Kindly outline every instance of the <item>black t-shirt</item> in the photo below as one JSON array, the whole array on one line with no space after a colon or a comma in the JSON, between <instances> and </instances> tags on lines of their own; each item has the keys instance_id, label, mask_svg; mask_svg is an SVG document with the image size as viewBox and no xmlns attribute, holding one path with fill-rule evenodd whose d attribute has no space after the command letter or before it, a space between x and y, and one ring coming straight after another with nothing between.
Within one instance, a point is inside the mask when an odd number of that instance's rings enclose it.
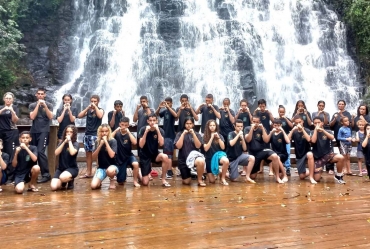
<instances>
[{"instance_id":1,"label":"black t-shirt","mask_svg":"<svg viewBox=\"0 0 370 249\"><path fill-rule=\"evenodd\" d=\"M174 139L175 137L176 136L174 122L175 124L175 118L167 108L166 108L160 112L159 115L162 118L164 118L163 123L163 129L165 133L164 137ZM175 111L172 107L171 109L175 112Z\"/></svg>"},{"instance_id":2,"label":"black t-shirt","mask_svg":"<svg viewBox=\"0 0 370 249\"><path fill-rule=\"evenodd\" d=\"M315 159L318 159L330 153L332 153L333 150L332 145L332 141L326 136L324 132L317 132L317 139L316 143L313 143L312 146L312 151ZM332 134L332 132L327 130L326 131L331 134Z\"/></svg>"},{"instance_id":3,"label":"black t-shirt","mask_svg":"<svg viewBox=\"0 0 370 249\"><path fill-rule=\"evenodd\" d=\"M32 124L30 132L33 133L39 133L48 132L50 131L51 119L48 118L45 108L43 106L39 106L38 111L38 112L35 118L32 122ZM29 106L29 110L30 112L34 111L38 102L34 102L36 103L31 103ZM45 101L45 103L50 111L52 112L53 111L53 107L51 103Z\"/></svg>"},{"instance_id":4,"label":"black t-shirt","mask_svg":"<svg viewBox=\"0 0 370 249\"><path fill-rule=\"evenodd\" d=\"M178 154L178 164L179 168L187 167L186 166L186 160L191 151L196 150L194 151L199 151L199 149L197 149L194 143L193 135L189 133L188 133L184 135L183 145L181 149L179 149ZM182 134L183 133L178 132L174 141L174 145L176 145L177 141L178 141ZM200 142L202 143L202 138L200 134L196 132L195 133L195 134Z\"/></svg>"},{"instance_id":5,"label":"black t-shirt","mask_svg":"<svg viewBox=\"0 0 370 249\"><path fill-rule=\"evenodd\" d=\"M294 142L295 154L297 159L299 159L306 155L307 153L307 152L311 151L311 148L309 143L304 136L303 132L298 132L300 131L295 130L292 135L292 139ZM306 128L304 128L307 134L310 135L310 130Z\"/></svg>"},{"instance_id":6,"label":"black t-shirt","mask_svg":"<svg viewBox=\"0 0 370 249\"><path fill-rule=\"evenodd\" d=\"M291 129L285 118L279 118L279 121L280 119L282 123L282 127L286 134L290 134L288 133L292 130ZM290 122L291 122L291 120L287 118Z\"/></svg>"},{"instance_id":7,"label":"black t-shirt","mask_svg":"<svg viewBox=\"0 0 370 249\"><path fill-rule=\"evenodd\" d=\"M230 145L230 141L234 139L237 135L235 132L235 131L228 133L228 144L226 147L226 153L229 160L229 161L233 161L239 157L243 152L242 142L242 138L238 138L238 141L232 146Z\"/></svg>"},{"instance_id":8,"label":"black t-shirt","mask_svg":"<svg viewBox=\"0 0 370 249\"><path fill-rule=\"evenodd\" d=\"M280 154L288 155L286 148L286 144L287 144L285 140L283 132L278 132L280 133L276 134L275 133L271 135L270 141L272 149L275 153Z\"/></svg>"},{"instance_id":9,"label":"black t-shirt","mask_svg":"<svg viewBox=\"0 0 370 249\"><path fill-rule=\"evenodd\" d=\"M119 130L115 135L115 138L117 142L117 151L116 160L118 165L122 165L130 156L133 156L132 150L132 146L129 134L127 133L123 135Z\"/></svg>"},{"instance_id":10,"label":"black t-shirt","mask_svg":"<svg viewBox=\"0 0 370 249\"><path fill-rule=\"evenodd\" d=\"M146 142L143 148L140 149L139 155L140 157L149 158L158 154L159 142L158 138L158 134L157 130L151 131L149 129L149 131L146 136ZM139 132L138 139L142 138L145 132L146 127L142 127ZM161 134L164 138L164 130L161 128L159 128Z\"/></svg>"},{"instance_id":11,"label":"black t-shirt","mask_svg":"<svg viewBox=\"0 0 370 249\"><path fill-rule=\"evenodd\" d=\"M243 121L243 127L247 127L251 125L250 114L249 112L240 112L238 116L238 120L239 119Z\"/></svg>"},{"instance_id":12,"label":"black t-shirt","mask_svg":"<svg viewBox=\"0 0 370 249\"><path fill-rule=\"evenodd\" d=\"M332 129L334 132L334 136L337 141L338 141L337 136L338 136L338 132L341 126L342 126L340 120L341 120L341 116L338 113L334 113L331 120L335 119L335 114L338 114L337 115L336 121L335 123L332 128ZM351 122L351 114L349 112L345 111L342 114L346 117L348 117Z\"/></svg>"},{"instance_id":13,"label":"black t-shirt","mask_svg":"<svg viewBox=\"0 0 370 249\"><path fill-rule=\"evenodd\" d=\"M33 161L28 153L25 149L21 149L19 153L18 152L17 161L18 163L16 167L15 168L15 175L21 175L29 173L31 169L36 163L37 162ZM32 145L31 145L28 147L31 152L37 157L38 155L37 147Z\"/></svg>"},{"instance_id":14,"label":"black t-shirt","mask_svg":"<svg viewBox=\"0 0 370 249\"><path fill-rule=\"evenodd\" d=\"M90 108L87 112L86 119L86 126L85 135L88 135L97 136L97 131L99 127L102 123L102 118L98 118L98 117L96 114L95 108L92 112ZM99 107L98 108L99 110L103 110Z\"/></svg>"},{"instance_id":15,"label":"black t-shirt","mask_svg":"<svg viewBox=\"0 0 370 249\"><path fill-rule=\"evenodd\" d=\"M357 123L360 119L359 116L356 116L354 120L354 124L353 131L357 131L355 132L359 131L359 129L357 125ZM364 115L364 119L365 119L367 123L370 123L370 119L369 115Z\"/></svg>"},{"instance_id":16,"label":"black t-shirt","mask_svg":"<svg viewBox=\"0 0 370 249\"><path fill-rule=\"evenodd\" d=\"M266 148L266 145L263 140L262 133L263 135L262 128L264 127L259 127L258 129L253 131L253 133L251 141L248 144L247 142L248 150L250 153L251 154L255 154L261 151ZM251 126L244 128L244 134L247 135L251 129Z\"/></svg>"},{"instance_id":17,"label":"black t-shirt","mask_svg":"<svg viewBox=\"0 0 370 249\"><path fill-rule=\"evenodd\" d=\"M98 156L98 160L99 168L103 169L107 169L108 167L112 165L116 165L117 145L117 141L114 139L110 139L108 142L108 143L111 148L116 154L113 158L110 157L105 144L102 146L99 152ZM98 148L98 145L97 143L95 147ZM98 143L98 141L96 142Z\"/></svg>"},{"instance_id":18,"label":"black t-shirt","mask_svg":"<svg viewBox=\"0 0 370 249\"><path fill-rule=\"evenodd\" d=\"M205 156L207 160L211 160L214 154L219 151L223 151L222 150L219 143L216 143L213 141L208 151L205 152ZM220 133L219 135L221 140L224 142L224 139L222 135ZM203 145L204 148L205 144L205 142Z\"/></svg>"},{"instance_id":19,"label":"black t-shirt","mask_svg":"<svg viewBox=\"0 0 370 249\"><path fill-rule=\"evenodd\" d=\"M76 140L76 142L73 142L73 146L77 151L77 153L75 155L71 156L69 150L69 145L68 143L64 145L64 147L62 151L59 155L59 162L58 169L62 171L66 170L68 168L78 168L77 161L76 161L79 149L79 144ZM59 147L60 143L58 146Z\"/></svg>"},{"instance_id":20,"label":"black t-shirt","mask_svg":"<svg viewBox=\"0 0 370 249\"><path fill-rule=\"evenodd\" d=\"M139 111L138 109L138 116L137 131L140 131L140 129L148 124L147 121L147 117L148 115L146 109L144 112L144 109L140 109ZM154 109L150 108L150 114L154 114L155 113Z\"/></svg>"},{"instance_id":21,"label":"black t-shirt","mask_svg":"<svg viewBox=\"0 0 370 249\"><path fill-rule=\"evenodd\" d=\"M233 131L234 131L234 127L231 121L230 120L229 113L224 110L220 110L221 119L219 121L220 133L227 138L228 134ZM234 111L230 109L230 113L231 113L233 117L235 117L235 113Z\"/></svg>"},{"instance_id":22,"label":"black t-shirt","mask_svg":"<svg viewBox=\"0 0 370 249\"><path fill-rule=\"evenodd\" d=\"M303 113L300 113L298 114L302 119L304 123L304 125L303 126L308 129L310 129L310 125L308 123L308 116L312 122L310 111L309 113L308 111L307 114Z\"/></svg>"},{"instance_id":23,"label":"black t-shirt","mask_svg":"<svg viewBox=\"0 0 370 249\"><path fill-rule=\"evenodd\" d=\"M123 112L116 112L115 118L115 122L113 128L110 124L111 120L112 120L113 114L114 111L110 111L108 114L108 123L112 130L112 131L116 130L119 126L119 123L122 118L123 117L125 116L121 113Z\"/></svg>"},{"instance_id":24,"label":"black t-shirt","mask_svg":"<svg viewBox=\"0 0 370 249\"><path fill-rule=\"evenodd\" d=\"M370 143L369 140L366 147L362 147L362 149L365 159L366 165L370 165Z\"/></svg>"},{"instance_id":25,"label":"black t-shirt","mask_svg":"<svg viewBox=\"0 0 370 249\"><path fill-rule=\"evenodd\" d=\"M10 157L7 153L3 152L2 152L1 156L6 165L8 165L10 162Z\"/></svg>"},{"instance_id":26,"label":"black t-shirt","mask_svg":"<svg viewBox=\"0 0 370 249\"><path fill-rule=\"evenodd\" d=\"M186 108L182 109L178 118L178 127L177 131L180 132L182 132L184 130L184 126L185 118L188 117L193 117L193 115L190 108ZM177 114L180 108L179 106L176 110L176 112ZM192 110L195 112L193 108Z\"/></svg>"},{"instance_id":27,"label":"black t-shirt","mask_svg":"<svg viewBox=\"0 0 370 249\"><path fill-rule=\"evenodd\" d=\"M70 121L69 112L69 110L66 110L64 114L64 118L62 120L59 125L58 136L60 136L62 135L65 128L69 125L75 125L75 123ZM73 116L77 117L78 113L77 108L73 107L71 107L71 112ZM60 117L62 113L64 108L62 107L57 110L57 117Z\"/></svg>"},{"instance_id":28,"label":"black t-shirt","mask_svg":"<svg viewBox=\"0 0 370 249\"><path fill-rule=\"evenodd\" d=\"M256 111L255 115L260 117L260 121L265 129L267 133L268 134L269 134L271 130L270 121L270 117L269 112L266 112L266 111L262 113L261 111Z\"/></svg>"},{"instance_id":29,"label":"black t-shirt","mask_svg":"<svg viewBox=\"0 0 370 249\"><path fill-rule=\"evenodd\" d=\"M14 124L12 121L12 115L13 115L11 111L9 110L4 110L0 115L0 130L2 131L11 130ZM12 106L12 107L17 116L19 116L19 110L17 106L13 105ZM4 108L4 106L0 106L0 110Z\"/></svg>"},{"instance_id":30,"label":"black t-shirt","mask_svg":"<svg viewBox=\"0 0 370 249\"><path fill-rule=\"evenodd\" d=\"M202 114L201 128L201 132L203 133L205 128L206 123L211 119L216 120L216 116L212 108L205 105L200 109L200 113ZM217 105L213 105L213 106L218 113L219 109Z\"/></svg>"}]
</instances>

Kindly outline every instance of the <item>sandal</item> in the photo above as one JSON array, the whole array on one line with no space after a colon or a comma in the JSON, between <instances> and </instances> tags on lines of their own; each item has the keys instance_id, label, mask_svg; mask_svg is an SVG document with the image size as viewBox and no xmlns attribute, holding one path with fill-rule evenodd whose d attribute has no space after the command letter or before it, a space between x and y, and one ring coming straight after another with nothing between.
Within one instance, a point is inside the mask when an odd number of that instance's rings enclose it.
<instances>
[{"instance_id":1,"label":"sandal","mask_svg":"<svg viewBox=\"0 0 370 249\"><path fill-rule=\"evenodd\" d=\"M331 175L335 174L334 173L334 171L333 170L329 170L328 174Z\"/></svg>"},{"instance_id":2,"label":"sandal","mask_svg":"<svg viewBox=\"0 0 370 249\"><path fill-rule=\"evenodd\" d=\"M134 187L140 187L142 186L138 183L134 183Z\"/></svg>"},{"instance_id":3,"label":"sandal","mask_svg":"<svg viewBox=\"0 0 370 249\"><path fill-rule=\"evenodd\" d=\"M38 192L39 190L35 187L30 187L26 190L29 192Z\"/></svg>"},{"instance_id":4,"label":"sandal","mask_svg":"<svg viewBox=\"0 0 370 249\"><path fill-rule=\"evenodd\" d=\"M82 179L89 178L93 178L93 175L89 175L86 174L82 175L78 178Z\"/></svg>"},{"instance_id":5,"label":"sandal","mask_svg":"<svg viewBox=\"0 0 370 249\"><path fill-rule=\"evenodd\" d=\"M167 182L166 182L161 185L164 187L171 187L171 185Z\"/></svg>"},{"instance_id":6,"label":"sandal","mask_svg":"<svg viewBox=\"0 0 370 249\"><path fill-rule=\"evenodd\" d=\"M206 184L203 182L199 183L198 182L198 186L202 187L206 187Z\"/></svg>"},{"instance_id":7,"label":"sandal","mask_svg":"<svg viewBox=\"0 0 370 249\"><path fill-rule=\"evenodd\" d=\"M364 175L361 173L359 173L358 176L361 177Z\"/></svg>"},{"instance_id":8,"label":"sandal","mask_svg":"<svg viewBox=\"0 0 370 249\"><path fill-rule=\"evenodd\" d=\"M246 172L244 171L242 171L241 176L246 176Z\"/></svg>"},{"instance_id":9,"label":"sandal","mask_svg":"<svg viewBox=\"0 0 370 249\"><path fill-rule=\"evenodd\" d=\"M221 185L227 186L230 184L225 180L221 180L220 184L221 182Z\"/></svg>"}]
</instances>

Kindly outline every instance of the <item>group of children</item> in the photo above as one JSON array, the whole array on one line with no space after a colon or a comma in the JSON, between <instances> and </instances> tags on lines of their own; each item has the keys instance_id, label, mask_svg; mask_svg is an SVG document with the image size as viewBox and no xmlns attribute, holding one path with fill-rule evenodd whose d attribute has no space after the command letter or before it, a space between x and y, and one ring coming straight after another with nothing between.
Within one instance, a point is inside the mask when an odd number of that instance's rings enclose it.
<instances>
[{"instance_id":1,"label":"group of children","mask_svg":"<svg viewBox=\"0 0 370 249\"><path fill-rule=\"evenodd\" d=\"M363 157L368 173L370 164L370 129L367 105L360 105L357 115L351 116L345 109L345 100L338 101L338 110L331 119L328 113L324 111L325 101L318 101L318 111L310 114L302 100L298 101L292 118L287 118L284 106L279 106L278 111L279 117L274 118L271 112L266 109L266 101L262 99L258 101L258 107L253 113L249 110L247 100L242 99L237 113L230 109L230 99L225 98L220 108L214 104L212 94L206 95L205 100L196 110L192 107L186 94L181 95L180 100L181 105L176 110L172 106L172 98L168 97L156 109L150 108L147 97L142 95L132 120L137 123L137 137L129 131L130 120L125 115L122 102L118 100L114 102L114 110L108 113L108 124L102 124L104 110L99 107L99 96L95 95L91 96L89 105L79 113L72 105L72 96L66 93L63 97L63 106L57 110L57 119L59 123L58 145L54 155L59 156L58 167L51 181L51 189L56 190L64 188L73 189L75 179L78 175L77 157L79 148L77 140L77 129L74 124L76 118L86 118L86 130L83 141L86 154L87 172L79 178L92 178L91 189L100 188L104 179L109 176L109 189L116 189L116 182L122 185L126 180L127 167L133 168L133 186L138 187L150 184L153 163L162 163L162 187L172 186L167 180L173 178L172 159L174 148L178 149L178 166L183 184L190 184L194 171L200 187L206 186L203 175L206 173L209 183L215 183L219 176L221 185L229 185L227 180L236 181L241 174L247 182L254 183L258 173L262 171L264 163L270 164L270 175L275 177L277 183L286 183L290 174L290 146L292 142L295 150L297 168L300 179L308 178L312 184L317 184L325 167L330 175L334 168L329 168L336 162L337 169L334 178L337 183L344 184L343 174L355 175L350 169L350 155L352 142L358 142L357 154L360 176L364 173L362 166ZM0 178L4 183L6 174L14 183L16 193L23 193L27 182L29 191L37 191L36 182L45 182L49 180L45 151L52 114L52 105L45 101L45 90L39 89L36 95L38 101L30 105L30 118L34 121L30 132L22 132L17 140L0 141L0 148L9 148L1 153L0 166ZM0 139L7 130L13 129L18 117L12 102L7 106L6 98L15 96L8 92L4 97L5 106L0 108ZM199 119L198 114L202 117L200 133L194 130L194 123ZM333 150L334 137L339 144L340 154L335 154ZM95 173L92 176L92 163L95 159L99 163ZM136 144L139 162L131 150ZM163 128L158 127L158 117L163 118ZM174 126L178 120L177 133ZM163 146L163 153L158 148ZM244 168L239 173L239 166ZM6 170L13 167L13 172ZM352 130L357 131L353 137ZM38 180L41 171L42 178Z\"/></svg>"}]
</instances>

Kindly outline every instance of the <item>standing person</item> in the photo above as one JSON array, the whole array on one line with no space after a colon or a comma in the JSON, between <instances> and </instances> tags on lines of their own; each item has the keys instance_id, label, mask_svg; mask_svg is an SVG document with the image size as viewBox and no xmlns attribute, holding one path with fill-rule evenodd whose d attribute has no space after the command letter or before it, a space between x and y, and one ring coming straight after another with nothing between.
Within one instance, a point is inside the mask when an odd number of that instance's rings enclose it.
<instances>
[{"instance_id":1,"label":"standing person","mask_svg":"<svg viewBox=\"0 0 370 249\"><path fill-rule=\"evenodd\" d=\"M205 187L206 185L202 179L203 174L205 170L205 159L203 155L199 151L202 145L202 139L201 135L193 130L194 124L194 118L189 116L185 118L183 126L184 128L183 132L178 132L174 142L175 146L178 150L178 167L181 173L182 181L183 185L189 185L191 181L191 172L190 168L196 167L197 173L198 186ZM195 155L191 158L190 158L192 154Z\"/></svg>"},{"instance_id":2,"label":"standing person","mask_svg":"<svg viewBox=\"0 0 370 249\"><path fill-rule=\"evenodd\" d=\"M275 173L277 183L285 183L280 179L279 172L279 158L277 154L270 149L266 148L265 144L269 142L269 138L263 125L261 124L259 116L253 116L252 120L252 124L250 127L246 127L244 131L246 142L248 143L248 147L249 153L255 157L255 161L254 166L251 172L251 179L255 179L258 171L259 171L262 160L266 160L268 163L272 162L272 168Z\"/></svg>"},{"instance_id":3,"label":"standing person","mask_svg":"<svg viewBox=\"0 0 370 249\"><path fill-rule=\"evenodd\" d=\"M260 122L263 126L268 134L270 133L271 129L271 121L275 119L274 118L271 112L266 109L266 100L262 99L258 100L258 107L254 112L253 116L255 116L259 117L260 121ZM267 144L266 147L267 148L271 147Z\"/></svg>"},{"instance_id":4,"label":"standing person","mask_svg":"<svg viewBox=\"0 0 370 249\"><path fill-rule=\"evenodd\" d=\"M344 157L339 154L334 154L331 141L334 139L334 136L323 128L323 120L319 117L317 117L313 120L315 128L311 137L312 149L314 155L315 161L315 173L314 175L315 181L319 181L321 178L322 170L325 164L329 162L336 163L337 168L337 172L334 177L335 181L340 184L344 184L346 183L343 179L343 172L342 174Z\"/></svg>"},{"instance_id":5,"label":"standing person","mask_svg":"<svg viewBox=\"0 0 370 249\"><path fill-rule=\"evenodd\" d=\"M19 138L20 142L20 146L15 149L14 155L12 161L12 165L15 169L15 192L19 194L23 193L25 187L25 183L29 183L28 191L34 192L38 192L38 189L36 187L37 178L40 172L40 167L36 164L38 151L36 146L30 145L32 138L30 132L25 131L20 134Z\"/></svg>"},{"instance_id":6,"label":"standing person","mask_svg":"<svg viewBox=\"0 0 370 249\"><path fill-rule=\"evenodd\" d=\"M246 153L247 151L247 146L244 138L243 129L243 121L240 119L236 119L235 124L235 131L228 133L228 145L226 151L227 156L229 160L230 170L230 177L231 181L236 181L239 173L238 170L238 165L242 165L246 177L246 181L252 183L257 183L249 177L254 166L255 157Z\"/></svg>"},{"instance_id":7,"label":"standing person","mask_svg":"<svg viewBox=\"0 0 370 249\"><path fill-rule=\"evenodd\" d=\"M342 117L341 120L342 127L339 129L338 134L338 140L340 144L339 149L340 153L344 158L343 162L344 166L344 174L356 176L354 175L357 175L351 172L350 163L350 156L352 148L352 132L350 126L349 128L350 123L349 119L346 117Z\"/></svg>"},{"instance_id":8,"label":"standing person","mask_svg":"<svg viewBox=\"0 0 370 249\"><path fill-rule=\"evenodd\" d=\"M141 96L140 99L140 104L138 104L133 116L133 121L136 122L137 122L137 131L139 132L142 127L146 126L147 122L147 117L150 115L155 113L154 109L149 107L149 104L147 96Z\"/></svg>"},{"instance_id":9,"label":"standing person","mask_svg":"<svg viewBox=\"0 0 370 249\"><path fill-rule=\"evenodd\" d=\"M226 173L229 167L229 161L226 155L226 153L222 153L217 156L216 161L212 158L217 154L215 153L221 152L225 149L225 145L223 136L219 132L218 126L215 120L209 120L206 124L204 136L203 136L205 156L206 160L206 169L208 177L210 183L215 183L215 178L212 172L212 168L217 166L217 170L220 164L221 166L222 164L221 183L223 185L229 185L226 180ZM211 164L217 165L215 166Z\"/></svg>"},{"instance_id":10,"label":"standing person","mask_svg":"<svg viewBox=\"0 0 370 249\"><path fill-rule=\"evenodd\" d=\"M122 107L123 107L123 105L122 101L118 100L117 99L114 103L114 110L109 112L108 115L108 123L112 131L116 130L119 126L120 121L124 116L125 118L125 112Z\"/></svg>"},{"instance_id":11,"label":"standing person","mask_svg":"<svg viewBox=\"0 0 370 249\"><path fill-rule=\"evenodd\" d=\"M369 114L368 106L364 104L362 104L358 107L357 112L357 116L353 118L351 124L352 122L352 129L357 132L359 129L357 125L357 122L360 120L362 120L367 123L370 123L370 118L368 114Z\"/></svg>"},{"instance_id":12,"label":"standing person","mask_svg":"<svg viewBox=\"0 0 370 249\"><path fill-rule=\"evenodd\" d=\"M6 153L2 151L3 147L3 142L0 138L0 192L2 192L1 184L5 184L6 180L6 174L5 170L6 170L8 165L10 161L10 156Z\"/></svg>"},{"instance_id":13,"label":"standing person","mask_svg":"<svg viewBox=\"0 0 370 249\"><path fill-rule=\"evenodd\" d=\"M329 123L330 117L329 113L324 111L325 107L325 102L323 100L319 100L317 105L318 109L318 111L312 113L312 119L314 119L316 117L321 117L323 121L325 129L330 129Z\"/></svg>"},{"instance_id":14,"label":"standing person","mask_svg":"<svg viewBox=\"0 0 370 249\"><path fill-rule=\"evenodd\" d=\"M364 140L361 145L362 145L362 147L365 159L365 163L367 171L368 177L368 181L370 181L370 140L370 124L368 123L367 123L364 128L365 134Z\"/></svg>"},{"instance_id":15,"label":"standing person","mask_svg":"<svg viewBox=\"0 0 370 249\"><path fill-rule=\"evenodd\" d=\"M14 150L19 144L19 133L16 124L18 120L19 112L17 105L13 105L14 99L14 93L8 92L3 95L4 105L0 107L0 138L3 140L2 145L5 153L11 156L14 154ZM9 164L5 172L8 179L8 183L12 183L14 179L14 168ZM9 158L9 163L11 162L12 158Z\"/></svg>"},{"instance_id":16,"label":"standing person","mask_svg":"<svg viewBox=\"0 0 370 249\"><path fill-rule=\"evenodd\" d=\"M139 171L139 164L136 159L136 158L132 152L132 145L136 145L137 143L136 137L129 131L129 125L130 119L127 117L123 117L119 123L119 127L112 133L112 137L116 138L117 144L117 153L116 158L117 164L119 171L117 175L117 181L119 185L123 185L126 180L127 172L127 166L132 167L133 171L133 183L135 187L140 187L140 184L138 183Z\"/></svg>"},{"instance_id":17,"label":"standing person","mask_svg":"<svg viewBox=\"0 0 370 249\"><path fill-rule=\"evenodd\" d=\"M46 92L42 87L37 90L36 96L38 101L29 105L30 117L32 121L31 132L32 139L31 144L37 147L38 158L37 158L39 166L41 169L41 175L43 177L36 182L40 183L48 182L51 178L49 171L48 159L46 153L46 148L48 144L49 140L49 136L51 121L53 117L53 107L51 103L45 101L46 96Z\"/></svg>"},{"instance_id":18,"label":"standing person","mask_svg":"<svg viewBox=\"0 0 370 249\"><path fill-rule=\"evenodd\" d=\"M357 155L359 172L359 176L362 177L364 173L365 174L368 172L364 169L362 169L362 164L364 157L362 146L362 144L365 138L365 132L364 128L366 124L367 123L363 120L358 120L357 122L357 126L359 129L356 133L356 141L358 142L357 149Z\"/></svg>"},{"instance_id":19,"label":"standing person","mask_svg":"<svg viewBox=\"0 0 370 249\"><path fill-rule=\"evenodd\" d=\"M173 143L176 136L174 122L175 124L175 119L177 118L177 114L176 112L172 107L172 97L168 97L162 102L161 103L156 111L156 115L159 116L165 120L163 120L164 138L164 142L163 153L167 155L169 163L169 167L166 174L166 178L168 179L172 179L173 175L172 166L172 161L174 149L174 143Z\"/></svg>"},{"instance_id":20,"label":"standing person","mask_svg":"<svg viewBox=\"0 0 370 249\"><path fill-rule=\"evenodd\" d=\"M251 125L252 114L251 113L248 107L248 102L246 99L242 99L240 102L240 107L238 112L235 116L235 120L238 119L242 120L243 122L243 127L247 127Z\"/></svg>"},{"instance_id":21,"label":"standing person","mask_svg":"<svg viewBox=\"0 0 370 249\"><path fill-rule=\"evenodd\" d=\"M60 142L55 151L55 155L58 156L59 154L59 162L58 167L51 182L51 190L55 191L64 188L68 185L67 189L74 189L74 180L78 175L79 171L77 163L77 156L79 148L79 144L77 141L77 137L78 129L73 125L67 125L63 132L62 136L61 136L64 140Z\"/></svg>"},{"instance_id":22,"label":"standing person","mask_svg":"<svg viewBox=\"0 0 370 249\"><path fill-rule=\"evenodd\" d=\"M278 120L282 121L281 122L281 128L284 130L285 134L289 134L292 128L293 128L293 124L291 120L290 119L286 117L286 110L284 106L283 105L279 105L278 112L279 116ZM287 143L286 146L287 155L287 159L284 163L284 164L286 171L287 176L291 176L291 172L290 170L291 166L290 157L290 143Z\"/></svg>"},{"instance_id":23,"label":"standing person","mask_svg":"<svg viewBox=\"0 0 370 249\"><path fill-rule=\"evenodd\" d=\"M307 111L307 108L304 101L302 100L298 100L296 103L295 109L293 113L293 117L297 115L299 115L302 119L304 123L304 127L308 129L310 129L312 125L313 125L311 116L310 112Z\"/></svg>"},{"instance_id":24,"label":"standing person","mask_svg":"<svg viewBox=\"0 0 370 249\"><path fill-rule=\"evenodd\" d=\"M78 108L72 107L72 96L69 94L64 94L62 98L63 102L63 106L57 110L56 117L57 115L57 120L59 123L59 127L57 135L58 139L58 143L59 143L64 139L62 135L65 129L68 125L75 125L75 121L78 114L77 109Z\"/></svg>"},{"instance_id":25,"label":"standing person","mask_svg":"<svg viewBox=\"0 0 370 249\"><path fill-rule=\"evenodd\" d=\"M219 109L217 105L213 105L213 95L211 94L207 94L205 98L205 103L203 103L197 108L196 113L197 114L202 114L201 129L201 133L203 133L204 132L206 123L211 119L216 120L216 118L220 119L221 117L220 112L219 114Z\"/></svg>"},{"instance_id":26,"label":"standing person","mask_svg":"<svg viewBox=\"0 0 370 249\"><path fill-rule=\"evenodd\" d=\"M342 117L348 117L349 120L351 120L351 114L347 111L345 109L346 103L344 100L340 100L337 102L338 112L334 113L330 122L329 123L330 127L334 132L334 136L336 141L339 147L338 136L338 132L341 126L341 125L340 121ZM334 174L334 164L329 164L327 165L326 166L326 171L328 171L328 174Z\"/></svg>"},{"instance_id":27,"label":"standing person","mask_svg":"<svg viewBox=\"0 0 370 249\"><path fill-rule=\"evenodd\" d=\"M100 188L103 181L108 175L110 182L109 189L116 189L115 182L115 178L119 171L118 167L116 165L117 141L112 137L112 133L110 128L108 124L103 124L99 126L97 133L97 138L94 153L93 151L92 158L98 161L98 167L96 170L94 177L91 182L91 189L94 190Z\"/></svg>"},{"instance_id":28,"label":"standing person","mask_svg":"<svg viewBox=\"0 0 370 249\"><path fill-rule=\"evenodd\" d=\"M85 174L79 177L82 178L93 178L92 171L92 166L93 158L92 160L93 151L95 151L95 146L97 138L97 131L99 127L102 123L102 119L104 114L104 110L97 105L99 105L100 97L97 95L92 95L90 98L90 104L82 111L78 114L78 118L82 118L86 116L86 128L84 138L83 136L84 147L86 154L86 159L87 169Z\"/></svg>"},{"instance_id":29,"label":"standing person","mask_svg":"<svg viewBox=\"0 0 370 249\"><path fill-rule=\"evenodd\" d=\"M289 140L294 142L297 169L300 179L303 180L308 176L312 184L317 184L314 178L315 167L314 162L314 157L311 151L311 147L310 143L311 139L310 134L310 130L303 126L304 122L301 116L297 115L292 120L295 125L288 135ZM306 161L308 165L308 171L306 168Z\"/></svg>"},{"instance_id":30,"label":"standing person","mask_svg":"<svg viewBox=\"0 0 370 249\"><path fill-rule=\"evenodd\" d=\"M220 115L221 117L219 121L219 125L220 133L224 138L226 142L225 146L227 147L227 141L228 135L229 133L234 131L234 125L235 120L234 115L235 117L235 113L232 109L228 108L230 107L230 100L229 98L225 98L223 101L223 107L220 108Z\"/></svg>"},{"instance_id":31,"label":"standing person","mask_svg":"<svg viewBox=\"0 0 370 249\"><path fill-rule=\"evenodd\" d=\"M191 107L188 96L186 94L182 94L180 98L180 101L181 105L176 110L177 116L176 121L178 121L178 127L177 132L182 132L184 129L184 122L186 117L192 117L197 121L199 120L198 116L193 108Z\"/></svg>"},{"instance_id":32,"label":"standing person","mask_svg":"<svg viewBox=\"0 0 370 249\"><path fill-rule=\"evenodd\" d=\"M142 182L144 186L148 186L149 182L149 176L148 176L151 172L151 163L155 163L162 162L162 187L172 187L166 180L166 173L170 166L169 164L169 160L167 155L158 151L159 146L163 146L164 142L164 133L163 129L159 128L157 122L157 117L155 114L147 115L147 120L148 126L141 128L138 134L140 150L139 154L140 162L139 163L142 175Z\"/></svg>"}]
</instances>

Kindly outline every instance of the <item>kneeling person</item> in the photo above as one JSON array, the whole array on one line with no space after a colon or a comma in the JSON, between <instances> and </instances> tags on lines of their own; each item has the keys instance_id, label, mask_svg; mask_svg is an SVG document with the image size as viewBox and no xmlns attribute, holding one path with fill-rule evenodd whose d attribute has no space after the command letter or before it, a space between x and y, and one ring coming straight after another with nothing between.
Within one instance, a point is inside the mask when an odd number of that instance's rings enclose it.
<instances>
[{"instance_id":1,"label":"kneeling person","mask_svg":"<svg viewBox=\"0 0 370 249\"><path fill-rule=\"evenodd\" d=\"M16 148L13 156L12 165L15 169L15 192L19 194L23 194L25 183L29 183L28 191L38 192L38 190L35 185L40 171L40 167L36 164L38 152L36 146L30 145L32 139L29 131L25 131L20 134L20 146Z\"/></svg>"},{"instance_id":2,"label":"kneeling person","mask_svg":"<svg viewBox=\"0 0 370 249\"><path fill-rule=\"evenodd\" d=\"M1 185L5 183L6 181L7 175L6 177L5 171L9 162L10 158L8 154L2 151L3 147L3 141L4 140L0 139L0 192L2 192L2 190Z\"/></svg>"},{"instance_id":3,"label":"kneeling person","mask_svg":"<svg viewBox=\"0 0 370 249\"><path fill-rule=\"evenodd\" d=\"M116 162L115 158L117 151L117 141L112 137L111 130L108 124L103 124L98 128L97 135L98 135L95 147L96 148L92 155L93 160L98 159L98 167L93 178L91 182L91 189L96 189L100 188L103 180L108 176L110 180L110 184L109 189L116 189L115 182L115 178L119 171L118 167L116 166Z\"/></svg>"},{"instance_id":4,"label":"kneeling person","mask_svg":"<svg viewBox=\"0 0 370 249\"><path fill-rule=\"evenodd\" d=\"M142 175L142 182L146 187L149 183L149 175L151 171L151 163L162 162L162 187L168 187L172 186L166 181L166 175L167 171L170 167L169 159L167 155L158 151L159 146L163 146L164 142L164 133L163 129L159 128L157 122L157 116L153 114L147 116L147 120L148 126L145 126L140 129L138 137L139 137L140 141L139 140L140 151L139 153L140 163L139 163Z\"/></svg>"}]
</instances>

